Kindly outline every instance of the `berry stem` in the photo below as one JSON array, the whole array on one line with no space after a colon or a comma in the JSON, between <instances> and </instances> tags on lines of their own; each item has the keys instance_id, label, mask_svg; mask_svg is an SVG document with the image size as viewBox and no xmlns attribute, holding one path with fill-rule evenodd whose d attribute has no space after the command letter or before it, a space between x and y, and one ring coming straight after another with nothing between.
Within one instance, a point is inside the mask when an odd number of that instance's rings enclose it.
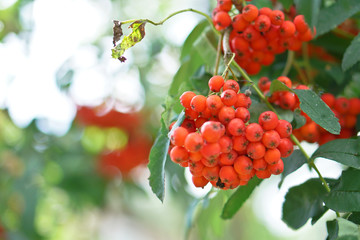
<instances>
[{"instance_id":1,"label":"berry stem","mask_svg":"<svg viewBox=\"0 0 360 240\"><path fill-rule=\"evenodd\" d=\"M282 71L281 76L287 76L291 69L291 67L293 63L295 54L294 52L289 50L288 53L286 64L284 70L283 68L283 73Z\"/></svg>"},{"instance_id":2,"label":"berry stem","mask_svg":"<svg viewBox=\"0 0 360 240\"><path fill-rule=\"evenodd\" d=\"M167 20L176 15L185 12L193 12L201 15L204 16L211 26L214 32L215 32L218 34L220 34L221 33L217 30L215 28L213 24L212 20L210 16L198 10L196 10L192 8L187 8L189 9L185 9L177 11L169 15L165 18L162 20L158 22L155 22L151 20L147 19L135 19L122 21L119 23L124 24L132 23L136 21L147 22L153 25L158 26L156 25L161 25L167 21Z\"/></svg>"}]
</instances>

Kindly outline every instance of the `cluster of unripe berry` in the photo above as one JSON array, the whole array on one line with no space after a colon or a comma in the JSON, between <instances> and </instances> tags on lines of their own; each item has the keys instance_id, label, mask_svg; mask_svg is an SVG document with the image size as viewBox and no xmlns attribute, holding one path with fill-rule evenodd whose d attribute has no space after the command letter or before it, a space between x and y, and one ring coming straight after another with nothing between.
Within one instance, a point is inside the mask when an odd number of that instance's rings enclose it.
<instances>
[{"instance_id":1,"label":"cluster of unripe berry","mask_svg":"<svg viewBox=\"0 0 360 240\"><path fill-rule=\"evenodd\" d=\"M215 187L223 189L235 188L240 185L246 185L253 176L263 179L282 172L284 167L282 158L290 156L293 151L293 144L289 138L292 132L292 127L290 123L284 120L279 120L275 112L269 111L261 113L258 119L258 123L249 123L250 115L249 109L251 102L248 92L244 93L240 92L239 84L233 80L224 81L223 77L215 75L208 81L209 87L212 92L209 96L197 95L190 91L185 92L180 96L180 101L185 110L186 118L180 127L172 130L170 136L171 145L169 151L171 160L183 167L189 167L193 182L196 187L204 187L209 182Z\"/></svg>"},{"instance_id":2,"label":"cluster of unripe berry","mask_svg":"<svg viewBox=\"0 0 360 240\"><path fill-rule=\"evenodd\" d=\"M333 95L329 93L323 93L321 98L335 114L339 121L341 127L341 131L339 135L335 135L328 132L317 124L305 113L301 110L301 115L305 116L306 122L302 127L293 130L293 134L297 137L299 141L303 140L312 143L318 143L321 145L338 138L349 138L357 134L355 129L357 118L360 113L360 98L354 98L348 99L344 97L339 97L337 98ZM275 91L268 99L268 101L284 109L293 110L299 108L300 101L294 93L287 91ZM261 77L259 80L258 85L265 95L269 92L271 81L266 77ZM292 86L292 81L288 78L284 76L281 76L276 79L282 82L288 87L295 89L309 89L307 86L303 85Z\"/></svg>"},{"instance_id":3,"label":"cluster of unripe berry","mask_svg":"<svg viewBox=\"0 0 360 240\"><path fill-rule=\"evenodd\" d=\"M237 7L240 13L231 18L228 12L232 9L232 0L218 0L217 6L213 11L213 22L216 29L223 30L231 26L232 30L229 38L229 42L232 52L236 53L235 60L242 68L246 70L249 75L255 75L260 71L262 65L268 66L273 63L276 54L282 53L287 49L295 51L299 50L302 46L302 42L312 40L314 34L305 21L303 15L296 16L293 21L285 20L285 15L283 11L279 10L275 10L265 7L258 9L255 5L249 4L244 7Z\"/></svg>"}]
</instances>

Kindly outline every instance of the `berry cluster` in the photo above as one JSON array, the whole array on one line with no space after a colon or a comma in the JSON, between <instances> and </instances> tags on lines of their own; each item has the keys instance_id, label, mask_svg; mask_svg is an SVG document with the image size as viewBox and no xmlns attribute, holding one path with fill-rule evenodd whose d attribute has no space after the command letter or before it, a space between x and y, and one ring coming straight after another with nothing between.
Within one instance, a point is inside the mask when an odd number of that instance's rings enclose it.
<instances>
[{"instance_id":1,"label":"berry cluster","mask_svg":"<svg viewBox=\"0 0 360 240\"><path fill-rule=\"evenodd\" d=\"M305 113L301 110L301 114L305 117L306 121L305 125L297 129L294 129L293 133L300 141L304 140L310 143L318 143L321 145L338 138L348 138L356 135L355 125L357 121L357 117L360 113L360 99L356 98L347 99L344 97L335 98L335 96L329 93L324 93L321 98L335 114L335 115L339 120L341 127L341 131L339 135L335 135L328 132L317 124ZM284 109L294 110L299 108L299 100L294 93L286 91L276 91L268 99L268 101L279 106ZM264 93L266 95L270 89L271 81L266 77L259 78L258 86ZM286 77L283 76L276 78L290 88L292 88L292 81ZM306 85L297 85L294 89L309 89Z\"/></svg>"},{"instance_id":2,"label":"berry cluster","mask_svg":"<svg viewBox=\"0 0 360 240\"><path fill-rule=\"evenodd\" d=\"M223 189L235 188L240 185L246 185L251 178L255 175L259 178L263 179L282 172L284 166L281 157L289 157L293 151L293 144L289 138L292 132L292 127L290 123L284 120L280 120L273 111L262 112L258 119L258 123L249 123L250 115L249 108L251 104L249 94L239 92L239 84L233 80L226 81L220 76L213 76L209 81L209 87L213 93L208 96L198 95L190 91L185 92L180 96L180 101L185 110L186 118L181 126L172 131L170 137L171 144L169 153L172 161L184 167L189 167L194 185L202 188L210 182L213 186Z\"/></svg>"},{"instance_id":3,"label":"berry cluster","mask_svg":"<svg viewBox=\"0 0 360 240\"><path fill-rule=\"evenodd\" d=\"M240 66L246 70L249 75L255 75L260 71L262 65L268 66L273 63L276 54L282 53L287 49L295 51L299 50L302 46L302 42L312 40L314 34L305 21L303 15L296 16L293 21L285 20L285 13L279 10L273 10L266 7L259 9L254 5L250 4L241 9L240 13L233 17L232 20L228 13L232 7L232 0L218 0L217 6L213 11L213 22L216 29L223 30L231 25L233 30L230 35L229 42L232 52L236 53L235 60Z\"/></svg>"}]
</instances>

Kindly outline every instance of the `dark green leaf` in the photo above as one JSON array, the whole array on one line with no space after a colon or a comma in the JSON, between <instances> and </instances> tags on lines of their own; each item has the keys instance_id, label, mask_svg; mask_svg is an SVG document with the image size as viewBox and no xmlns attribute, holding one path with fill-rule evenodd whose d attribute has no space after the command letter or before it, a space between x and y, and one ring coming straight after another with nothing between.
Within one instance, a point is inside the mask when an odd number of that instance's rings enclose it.
<instances>
[{"instance_id":1,"label":"dark green leaf","mask_svg":"<svg viewBox=\"0 0 360 240\"><path fill-rule=\"evenodd\" d=\"M185 41L182 47L180 59L182 61L191 53L194 48L194 43L199 37L203 32L206 27L209 23L205 20L203 21L202 21L198 24L195 27L188 36Z\"/></svg>"},{"instance_id":2,"label":"dark green leaf","mask_svg":"<svg viewBox=\"0 0 360 240\"><path fill-rule=\"evenodd\" d=\"M331 192L324 197L324 201L327 207L336 211L345 212L360 211L360 170L350 168L342 173L342 175L339 180L337 185L332 188Z\"/></svg>"},{"instance_id":3,"label":"dark green leaf","mask_svg":"<svg viewBox=\"0 0 360 240\"><path fill-rule=\"evenodd\" d=\"M311 27L316 25L318 18L321 4L321 0L294 0L295 6L296 4L297 13L300 14L304 15L305 19L305 20Z\"/></svg>"},{"instance_id":4,"label":"dark green leaf","mask_svg":"<svg viewBox=\"0 0 360 240\"><path fill-rule=\"evenodd\" d=\"M336 65L328 64L325 67L325 71L327 74L329 76L334 79L337 84L340 85L343 83L345 77L344 73L340 67L341 66Z\"/></svg>"},{"instance_id":5,"label":"dark green leaf","mask_svg":"<svg viewBox=\"0 0 360 240\"><path fill-rule=\"evenodd\" d=\"M285 10L289 10L293 3L293 0L279 0L279 1L283 6Z\"/></svg>"},{"instance_id":6,"label":"dark green leaf","mask_svg":"<svg viewBox=\"0 0 360 240\"><path fill-rule=\"evenodd\" d=\"M311 90L299 90L295 89L294 91L298 97L300 101L300 108L314 121L326 130L334 134L339 134L341 128L338 120L334 114L328 106L322 101L318 95Z\"/></svg>"},{"instance_id":7,"label":"dark green leaf","mask_svg":"<svg viewBox=\"0 0 360 240\"><path fill-rule=\"evenodd\" d=\"M170 141L168 137L168 129L165 123L165 119L161 119L161 127L158 135L154 143L150 153L149 160L148 169L149 167L150 173L149 182L152 190L161 201L165 200L164 199L165 191L165 171L164 171L166 159L167 159L169 146ZM183 111L179 116L178 120L174 125L172 129L173 130L181 124L185 117L185 116Z\"/></svg>"},{"instance_id":8,"label":"dark green leaf","mask_svg":"<svg viewBox=\"0 0 360 240\"><path fill-rule=\"evenodd\" d=\"M223 209L221 217L224 219L231 219L241 207L247 199L248 199L255 188L257 186L261 183L262 180L261 180L256 177L255 177L250 180L246 186L240 186L230 197L226 203Z\"/></svg>"},{"instance_id":9,"label":"dark green leaf","mask_svg":"<svg viewBox=\"0 0 360 240\"><path fill-rule=\"evenodd\" d=\"M292 126L293 129L297 129L301 127L306 124L306 119L305 117L301 115L301 111L297 110L295 110L294 113L294 120L291 122Z\"/></svg>"},{"instance_id":10,"label":"dark green leaf","mask_svg":"<svg viewBox=\"0 0 360 240\"><path fill-rule=\"evenodd\" d=\"M144 38L145 34L145 27L146 21L135 21L128 27L132 28L132 32L128 35L124 37L120 44L116 45L112 50L112 56L113 58L118 59L122 62L126 60L123 56L124 52L128 49L133 46ZM119 38L115 38L117 39L120 40L120 36Z\"/></svg>"},{"instance_id":11,"label":"dark green leaf","mask_svg":"<svg viewBox=\"0 0 360 240\"><path fill-rule=\"evenodd\" d=\"M325 144L321 146L315 151L311 157L313 159L320 157L330 159L348 166L360 169L360 139L336 139Z\"/></svg>"},{"instance_id":12,"label":"dark green leaf","mask_svg":"<svg viewBox=\"0 0 360 240\"><path fill-rule=\"evenodd\" d=\"M359 225L360 223L360 212L352 212L350 216L349 215L348 220L354 223Z\"/></svg>"},{"instance_id":13,"label":"dark green leaf","mask_svg":"<svg viewBox=\"0 0 360 240\"><path fill-rule=\"evenodd\" d=\"M283 158L284 165L284 169L282 175L281 174L281 179L279 183L279 188L280 188L286 176L287 176L292 173L298 169L308 161L301 151L297 149L288 157L287 158Z\"/></svg>"},{"instance_id":14,"label":"dark green leaf","mask_svg":"<svg viewBox=\"0 0 360 240\"><path fill-rule=\"evenodd\" d=\"M294 229L298 229L304 225L309 219L315 216L324 211L324 208L322 199L326 192L324 187L319 179L311 179L300 185L290 188L288 192L285 197L285 201L283 205L282 220L290 227Z\"/></svg>"},{"instance_id":15,"label":"dark green leaf","mask_svg":"<svg viewBox=\"0 0 360 240\"><path fill-rule=\"evenodd\" d=\"M207 95L209 91L208 82L209 80L212 76L212 74L206 72L205 67L206 66L201 66L196 72L190 79L190 82L195 90L199 93L205 96Z\"/></svg>"},{"instance_id":16,"label":"dark green leaf","mask_svg":"<svg viewBox=\"0 0 360 240\"><path fill-rule=\"evenodd\" d=\"M319 13L318 21L316 27L317 31L317 35L319 36L327 32L336 27L350 17L359 11L360 11L360 1L356 0L339 0L341 1L336 1L334 4L327 8L321 9Z\"/></svg>"},{"instance_id":17,"label":"dark green leaf","mask_svg":"<svg viewBox=\"0 0 360 240\"><path fill-rule=\"evenodd\" d=\"M343 71L346 71L356 63L360 61L360 53L359 55L360 49L360 34L358 34L358 36L354 38L350 45L346 50L343 57L342 62L342 67Z\"/></svg>"},{"instance_id":18,"label":"dark green leaf","mask_svg":"<svg viewBox=\"0 0 360 240\"><path fill-rule=\"evenodd\" d=\"M338 223L336 219L335 219L331 221L327 221L326 223L327 227L328 236L326 240L336 240L338 236L338 234L339 228Z\"/></svg>"},{"instance_id":19,"label":"dark green leaf","mask_svg":"<svg viewBox=\"0 0 360 240\"><path fill-rule=\"evenodd\" d=\"M250 123L257 122L259 117L262 112L270 110L265 103L254 102L250 105L252 106L249 108L250 115L250 119L249 121Z\"/></svg>"}]
</instances>

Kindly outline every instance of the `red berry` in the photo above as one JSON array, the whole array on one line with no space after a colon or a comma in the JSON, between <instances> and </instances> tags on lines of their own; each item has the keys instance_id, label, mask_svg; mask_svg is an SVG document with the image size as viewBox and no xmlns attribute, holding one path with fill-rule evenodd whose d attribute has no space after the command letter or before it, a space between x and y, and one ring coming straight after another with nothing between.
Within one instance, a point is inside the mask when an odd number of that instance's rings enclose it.
<instances>
[{"instance_id":1,"label":"red berry","mask_svg":"<svg viewBox=\"0 0 360 240\"><path fill-rule=\"evenodd\" d=\"M236 92L230 89L223 91L221 95L221 99L224 105L228 106L232 106L236 103L237 99L237 95Z\"/></svg>"},{"instance_id":2,"label":"red berry","mask_svg":"<svg viewBox=\"0 0 360 240\"><path fill-rule=\"evenodd\" d=\"M278 159L280 160L276 163L271 165L268 165L267 169L271 174L278 175L282 173L284 169L284 164L282 160L283 159Z\"/></svg>"},{"instance_id":3,"label":"red berry","mask_svg":"<svg viewBox=\"0 0 360 240\"><path fill-rule=\"evenodd\" d=\"M239 136L244 134L245 130L245 126L244 122L241 119L235 118L228 123L227 128L227 129L231 135L235 136Z\"/></svg>"},{"instance_id":4,"label":"red berry","mask_svg":"<svg viewBox=\"0 0 360 240\"><path fill-rule=\"evenodd\" d=\"M235 110L231 107L225 106L221 108L218 114L219 121L223 124L225 125L229 123L231 120L235 118Z\"/></svg>"},{"instance_id":5,"label":"red berry","mask_svg":"<svg viewBox=\"0 0 360 240\"><path fill-rule=\"evenodd\" d=\"M281 138L286 138L290 136L292 132L292 126L288 121L281 119L280 119L276 128L274 129L277 131Z\"/></svg>"},{"instance_id":6,"label":"red berry","mask_svg":"<svg viewBox=\"0 0 360 240\"><path fill-rule=\"evenodd\" d=\"M296 29L299 33L305 33L309 28L308 24L306 23L303 15L297 15L294 19L294 21L293 21L295 25Z\"/></svg>"},{"instance_id":7,"label":"red berry","mask_svg":"<svg viewBox=\"0 0 360 240\"><path fill-rule=\"evenodd\" d=\"M211 77L209 81L208 82L209 87L211 91L215 92L219 92L221 88L222 88L224 84L224 80L222 76L216 75L212 77Z\"/></svg>"},{"instance_id":8,"label":"red berry","mask_svg":"<svg viewBox=\"0 0 360 240\"><path fill-rule=\"evenodd\" d=\"M183 146L185 142L185 140L189 133L188 132L186 128L182 127L177 127L179 128L174 129L170 137L170 140L173 145L179 146Z\"/></svg>"},{"instance_id":9,"label":"red berry","mask_svg":"<svg viewBox=\"0 0 360 240\"><path fill-rule=\"evenodd\" d=\"M243 175L250 174L253 168L253 163L250 158L247 157L243 155L236 158L236 160L234 162L234 168L237 173Z\"/></svg>"},{"instance_id":10,"label":"red berry","mask_svg":"<svg viewBox=\"0 0 360 240\"><path fill-rule=\"evenodd\" d=\"M203 188L207 185L209 181L205 178L202 176L196 177L198 176L192 176L192 181L195 187Z\"/></svg>"},{"instance_id":11,"label":"red berry","mask_svg":"<svg viewBox=\"0 0 360 240\"><path fill-rule=\"evenodd\" d=\"M197 95L196 94L190 91L187 91L183 93L180 97L180 102L182 106L186 108L190 108L190 103L193 97Z\"/></svg>"},{"instance_id":12,"label":"red berry","mask_svg":"<svg viewBox=\"0 0 360 240\"><path fill-rule=\"evenodd\" d=\"M200 151L201 151L201 153L205 159L212 160L217 159L220 154L221 150L220 145L217 143L205 143Z\"/></svg>"},{"instance_id":13,"label":"red berry","mask_svg":"<svg viewBox=\"0 0 360 240\"><path fill-rule=\"evenodd\" d=\"M190 103L191 109L199 113L200 112L204 111L206 107L206 102L207 98L205 96L201 95L197 95L193 97Z\"/></svg>"},{"instance_id":14,"label":"red berry","mask_svg":"<svg viewBox=\"0 0 360 240\"><path fill-rule=\"evenodd\" d=\"M275 25L281 25L283 23L284 19L284 17L285 17L283 12L279 10L273 10L270 17L271 23Z\"/></svg>"},{"instance_id":15,"label":"red berry","mask_svg":"<svg viewBox=\"0 0 360 240\"><path fill-rule=\"evenodd\" d=\"M264 145L260 142L250 142L247 148L247 154L250 158L255 159L263 158L265 154L266 150Z\"/></svg>"},{"instance_id":16,"label":"red berry","mask_svg":"<svg viewBox=\"0 0 360 240\"><path fill-rule=\"evenodd\" d=\"M294 35L296 30L294 23L290 21L285 21L281 24L279 33L281 37L286 38L290 37Z\"/></svg>"},{"instance_id":17,"label":"red berry","mask_svg":"<svg viewBox=\"0 0 360 240\"><path fill-rule=\"evenodd\" d=\"M220 165L230 165L230 166L234 164L234 162L238 155L236 151L232 150L228 153L222 153L220 156L220 160L219 158Z\"/></svg>"},{"instance_id":18,"label":"red berry","mask_svg":"<svg viewBox=\"0 0 360 240\"><path fill-rule=\"evenodd\" d=\"M243 9L242 13L243 17L246 21L251 22L257 18L259 12L257 7L255 5L249 4L247 5L243 8Z\"/></svg>"},{"instance_id":19,"label":"red berry","mask_svg":"<svg viewBox=\"0 0 360 240\"><path fill-rule=\"evenodd\" d=\"M278 118L276 114L274 112L270 111L264 111L266 112L261 113L259 117L258 121L261 127L265 130L271 130L276 128L278 124Z\"/></svg>"},{"instance_id":20,"label":"red berry","mask_svg":"<svg viewBox=\"0 0 360 240\"><path fill-rule=\"evenodd\" d=\"M272 149L277 147L280 143L280 136L277 131L273 130L269 130L264 133L262 138L262 142L266 148L270 148Z\"/></svg>"},{"instance_id":21,"label":"red berry","mask_svg":"<svg viewBox=\"0 0 360 240\"><path fill-rule=\"evenodd\" d=\"M280 145L279 143L278 147L277 147L281 154L281 157L285 158L291 155L293 151L293 143L287 138L282 138L280 141Z\"/></svg>"},{"instance_id":22,"label":"red berry","mask_svg":"<svg viewBox=\"0 0 360 240\"><path fill-rule=\"evenodd\" d=\"M270 149L266 150L264 157L264 160L269 164L276 164L280 159L281 155L280 151L276 148L272 149Z\"/></svg>"},{"instance_id":23,"label":"red berry","mask_svg":"<svg viewBox=\"0 0 360 240\"><path fill-rule=\"evenodd\" d=\"M224 125L219 122L215 121L209 121L205 123L204 123L201 128L200 130L203 138L209 143L213 143L218 142L219 139L223 136L225 132L225 128Z\"/></svg>"},{"instance_id":24,"label":"red berry","mask_svg":"<svg viewBox=\"0 0 360 240\"><path fill-rule=\"evenodd\" d=\"M230 89L228 90L232 90L236 93L238 93L238 92L240 88L238 83L234 80L228 80L224 83L223 90L223 91L227 90Z\"/></svg>"},{"instance_id":25,"label":"red berry","mask_svg":"<svg viewBox=\"0 0 360 240\"><path fill-rule=\"evenodd\" d=\"M271 25L271 21L269 17L265 15L259 15L255 20L255 29L259 31L260 32L264 32L268 31Z\"/></svg>"},{"instance_id":26,"label":"red berry","mask_svg":"<svg viewBox=\"0 0 360 240\"><path fill-rule=\"evenodd\" d=\"M231 18L227 12L223 11L218 11L213 18L213 21L216 29L220 31L228 27L232 22Z\"/></svg>"},{"instance_id":27,"label":"red berry","mask_svg":"<svg viewBox=\"0 0 360 240\"><path fill-rule=\"evenodd\" d=\"M189 156L188 153L185 148L178 146L176 146L172 148L170 152L170 158L173 162L177 163L181 163L182 162L187 161Z\"/></svg>"},{"instance_id":28,"label":"red berry","mask_svg":"<svg viewBox=\"0 0 360 240\"><path fill-rule=\"evenodd\" d=\"M236 107L235 113L235 117L240 119L245 123L249 121L250 119L250 113L248 109L243 107L238 107L237 109Z\"/></svg>"},{"instance_id":29,"label":"red berry","mask_svg":"<svg viewBox=\"0 0 360 240\"><path fill-rule=\"evenodd\" d=\"M252 123L248 125L245 130L245 135L247 139L251 142L257 142L261 140L264 133L263 128L257 123Z\"/></svg>"},{"instance_id":30,"label":"red berry","mask_svg":"<svg viewBox=\"0 0 360 240\"><path fill-rule=\"evenodd\" d=\"M199 133L195 132L193 133L188 134L185 140L184 145L185 149L190 152L196 152L200 151L203 145L204 139L203 141L203 137Z\"/></svg>"}]
</instances>

